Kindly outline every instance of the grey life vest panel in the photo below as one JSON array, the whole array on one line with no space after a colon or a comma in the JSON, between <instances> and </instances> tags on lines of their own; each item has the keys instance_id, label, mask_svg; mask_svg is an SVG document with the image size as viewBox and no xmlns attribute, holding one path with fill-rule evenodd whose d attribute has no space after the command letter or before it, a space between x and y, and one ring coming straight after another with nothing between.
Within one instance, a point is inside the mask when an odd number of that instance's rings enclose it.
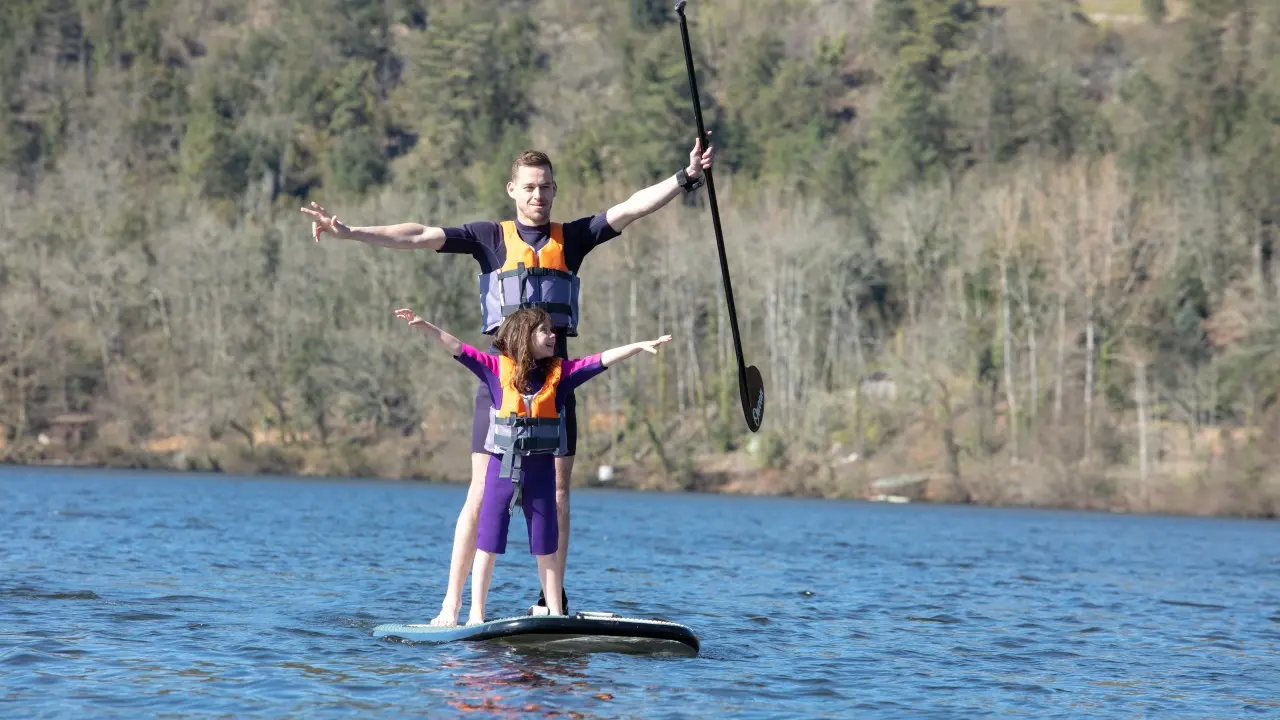
<instances>
[{"instance_id":1,"label":"grey life vest panel","mask_svg":"<svg viewBox=\"0 0 1280 720\"><path fill-rule=\"evenodd\" d=\"M489 429L486 437L485 448L488 452L508 455L517 454L521 455L544 454L562 455L568 451L563 412L556 418L508 417L498 418L497 409L491 407Z\"/></svg>"}]
</instances>

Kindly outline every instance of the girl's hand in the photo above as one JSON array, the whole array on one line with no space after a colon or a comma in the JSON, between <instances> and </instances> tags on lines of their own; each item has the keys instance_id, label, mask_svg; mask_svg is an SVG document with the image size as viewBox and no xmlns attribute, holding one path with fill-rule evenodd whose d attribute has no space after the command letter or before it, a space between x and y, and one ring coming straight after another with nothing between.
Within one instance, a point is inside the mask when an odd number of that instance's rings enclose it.
<instances>
[{"instance_id":1,"label":"girl's hand","mask_svg":"<svg viewBox=\"0 0 1280 720\"><path fill-rule=\"evenodd\" d=\"M408 327L417 327L424 335L437 341L448 351L456 357L461 350L461 343L456 337L418 316L412 309L404 308L395 311L395 317L407 321Z\"/></svg>"},{"instance_id":2,"label":"girl's hand","mask_svg":"<svg viewBox=\"0 0 1280 720\"><path fill-rule=\"evenodd\" d=\"M426 322L412 310L407 308L403 308L395 311L395 316L400 319L407 321L410 327L426 325Z\"/></svg>"},{"instance_id":3,"label":"girl's hand","mask_svg":"<svg viewBox=\"0 0 1280 720\"><path fill-rule=\"evenodd\" d=\"M600 361L603 367L610 367L623 360L633 357L643 351L652 354L656 354L658 346L664 344L672 339L672 335L665 335L657 339L637 342L604 351L600 356Z\"/></svg>"},{"instance_id":4,"label":"girl's hand","mask_svg":"<svg viewBox=\"0 0 1280 720\"><path fill-rule=\"evenodd\" d=\"M672 335L665 335L657 339L639 342L637 345L640 349L651 354L656 354L658 346L664 344L672 339Z\"/></svg>"}]
</instances>

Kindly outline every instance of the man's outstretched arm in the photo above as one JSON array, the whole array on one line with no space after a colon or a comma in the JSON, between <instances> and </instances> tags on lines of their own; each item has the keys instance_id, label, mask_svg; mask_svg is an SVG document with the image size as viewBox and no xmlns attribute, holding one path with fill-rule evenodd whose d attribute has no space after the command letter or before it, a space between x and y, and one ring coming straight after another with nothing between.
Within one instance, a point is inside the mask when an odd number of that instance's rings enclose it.
<instances>
[{"instance_id":1,"label":"man's outstretched arm","mask_svg":"<svg viewBox=\"0 0 1280 720\"><path fill-rule=\"evenodd\" d=\"M383 226L351 227L342 222L334 215L328 213L313 201L310 208L300 208L301 212L311 217L313 239L318 243L321 234L327 232L339 239L356 240L367 244L396 249L426 249L441 250L445 241L445 233L442 228L426 226L416 223L405 223Z\"/></svg>"},{"instance_id":2,"label":"man's outstretched arm","mask_svg":"<svg viewBox=\"0 0 1280 720\"><path fill-rule=\"evenodd\" d=\"M678 175L674 175L658 183L638 191L626 200L610 208L605 215L608 225L619 233L629 224L658 210L684 191L678 181ZM713 154L714 146L709 145L705 151L701 150L700 140L695 140L695 144L690 154L690 164L684 171L693 182L702 177L704 169L710 168L713 162Z\"/></svg>"}]
</instances>

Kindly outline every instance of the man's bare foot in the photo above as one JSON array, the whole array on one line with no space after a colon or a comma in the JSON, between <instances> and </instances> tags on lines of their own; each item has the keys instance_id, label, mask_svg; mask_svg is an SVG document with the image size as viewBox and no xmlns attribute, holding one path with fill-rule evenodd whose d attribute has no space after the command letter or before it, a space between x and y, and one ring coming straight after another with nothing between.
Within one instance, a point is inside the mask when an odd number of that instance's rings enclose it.
<instances>
[{"instance_id":1,"label":"man's bare foot","mask_svg":"<svg viewBox=\"0 0 1280 720\"><path fill-rule=\"evenodd\" d=\"M471 613L468 618L467 623L468 626L482 624L485 622L483 614Z\"/></svg>"},{"instance_id":2,"label":"man's bare foot","mask_svg":"<svg viewBox=\"0 0 1280 720\"><path fill-rule=\"evenodd\" d=\"M442 610L437 616L430 621L429 626L441 626L445 627L456 626L458 623L458 616L460 608L456 606L451 607L447 605L442 605Z\"/></svg>"}]
</instances>

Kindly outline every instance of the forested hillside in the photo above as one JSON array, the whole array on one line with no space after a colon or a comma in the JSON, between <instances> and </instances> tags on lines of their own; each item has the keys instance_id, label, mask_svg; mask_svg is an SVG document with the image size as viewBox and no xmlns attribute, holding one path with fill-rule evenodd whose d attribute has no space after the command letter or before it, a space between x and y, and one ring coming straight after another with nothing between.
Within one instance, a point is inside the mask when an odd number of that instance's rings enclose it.
<instances>
[{"instance_id":1,"label":"forested hillside","mask_svg":"<svg viewBox=\"0 0 1280 720\"><path fill-rule=\"evenodd\" d=\"M738 407L736 377L705 191L639 222L587 259L579 354L670 331L670 349L619 368L581 392L580 480L609 463L629 485L846 496L901 492L872 482L887 476L925 477L928 497L965 501L1272 515L1280 511L1280 328L1273 255L1280 210L1280 4L1266 0L1135 0L1121 17L1064 0L693 0L688 9L704 110L718 149L716 179L746 356L763 370L769 402L762 432L748 434ZM527 147L549 151L557 167L559 220L601 210L681 167L695 134L676 17L668 0L5 0L0 11L0 448L9 460L462 479L473 377L391 316L403 305L479 343L474 260L311 239L299 206L315 199L351 224L453 224L512 215L503 187L514 155Z\"/></svg>"}]
</instances>

